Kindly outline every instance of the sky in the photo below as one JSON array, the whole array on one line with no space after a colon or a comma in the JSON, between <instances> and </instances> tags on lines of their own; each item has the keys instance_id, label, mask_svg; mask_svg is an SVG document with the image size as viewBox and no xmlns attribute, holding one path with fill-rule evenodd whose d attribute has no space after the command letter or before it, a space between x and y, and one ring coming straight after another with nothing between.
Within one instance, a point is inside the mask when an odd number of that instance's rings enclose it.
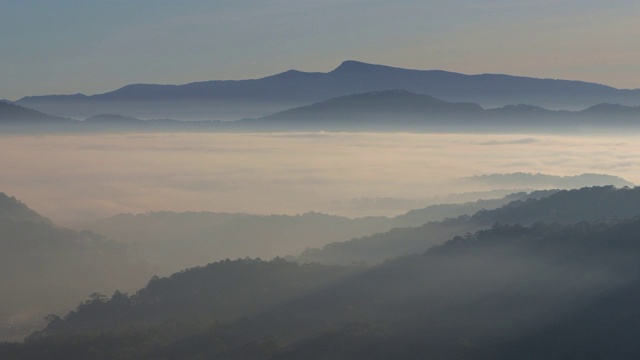
<instances>
[{"instance_id":1,"label":"sky","mask_svg":"<svg viewBox=\"0 0 640 360\"><path fill-rule=\"evenodd\" d=\"M640 88L640 13L640 2L628 0L609 1L591 0L341 0L182 0L0 0L0 98L14 100L30 95L83 93L92 94L113 90L130 83L179 84L202 80L259 78L291 69L327 72L348 59L416 69L439 69L467 73L501 73L548 78L574 79L601 83L621 88Z\"/></svg>"}]
</instances>

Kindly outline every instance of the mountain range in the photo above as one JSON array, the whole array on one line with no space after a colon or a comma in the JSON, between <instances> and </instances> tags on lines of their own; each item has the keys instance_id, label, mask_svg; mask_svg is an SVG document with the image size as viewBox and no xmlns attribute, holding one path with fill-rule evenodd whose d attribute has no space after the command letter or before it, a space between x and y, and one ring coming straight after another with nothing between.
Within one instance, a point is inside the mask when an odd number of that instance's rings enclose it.
<instances>
[{"instance_id":1,"label":"mountain range","mask_svg":"<svg viewBox=\"0 0 640 360\"><path fill-rule=\"evenodd\" d=\"M425 233L419 227L425 224L430 230L429 238L434 239L436 235L445 240L454 235L492 225L500 217L475 217L473 222L466 219L480 211L493 210L512 203L511 211L517 212L520 205L533 206L529 200L549 197L562 189L575 189L583 186L612 185L619 187L634 187L632 183L617 177L599 174L586 174L564 177L539 174L516 173L487 175L481 178L484 183L494 181L500 185L525 184L530 188L546 188L553 184L557 184L556 190L541 190L529 192L516 192L503 197L492 198L485 195L482 200L462 203L441 203L415 209L393 217L365 217L352 219L344 217L313 212L296 215L258 215L238 213L192 212L153 212L141 214L120 214L106 218L70 225L77 230L88 230L104 235L117 241L144 249L145 260L153 264L162 264L164 271L174 271L211 261L246 257L268 259L278 256L304 254L298 259L328 263L360 261L374 262L418 249L423 250L431 243L422 238L410 245L412 240L394 243L390 241L394 234L408 234L418 228L418 233ZM583 191L569 196L588 198L597 192ZM547 208L551 212L557 212L559 207L551 201ZM630 192L622 202L633 201L636 192ZM414 230L398 229L414 226ZM376 239L385 239L379 245ZM629 204L630 212L636 209ZM568 203L576 203L570 197Z\"/></svg>"},{"instance_id":2,"label":"mountain range","mask_svg":"<svg viewBox=\"0 0 640 360\"><path fill-rule=\"evenodd\" d=\"M486 109L475 103L458 102L454 103L404 90L384 90L339 97L287 110L259 118L250 118L233 121L184 121L172 119L161 119L143 120L129 116L104 114L93 116L83 121L49 115L14 104L0 103L0 124L11 130L30 124L30 130L49 130L58 125L57 131L271 131L330 130L351 131L452 131L495 132L515 130L536 131L558 130L571 131L594 128L612 130L637 127L640 116L640 107L608 104L598 104L581 111L551 110L531 105L510 105L499 108Z\"/></svg>"},{"instance_id":3,"label":"mountain range","mask_svg":"<svg viewBox=\"0 0 640 360\"><path fill-rule=\"evenodd\" d=\"M439 204L413 210L395 217L366 217L354 219L314 212L297 215L258 215L238 213L191 212L154 212L142 214L123 214L73 225L77 230L89 230L106 236L120 242L143 248L146 262L161 264L164 271L174 271L213 261L247 257L269 259L276 256L295 255L307 249L321 247L328 244L388 231L395 227L418 226L428 222L441 221L447 218L473 214L482 209L494 209L514 201L548 196L558 190L519 192L500 198L479 200L472 202L453 204Z\"/></svg>"},{"instance_id":4,"label":"mountain range","mask_svg":"<svg viewBox=\"0 0 640 360\"><path fill-rule=\"evenodd\" d=\"M276 127L280 129L289 129L294 128L316 130L328 129L353 130L371 129L376 130L388 130L447 131L452 129L467 131L499 131L512 129L525 130L570 130L595 127L603 128L637 126L640 115L640 107L606 104L599 104L580 111L551 110L531 105L509 105L498 108L486 109L475 103L458 102L454 103L435 98L429 95L416 94L405 90L384 90L340 97L288 110L256 119L245 119L238 121L257 128Z\"/></svg>"},{"instance_id":5,"label":"mountain range","mask_svg":"<svg viewBox=\"0 0 640 360\"><path fill-rule=\"evenodd\" d=\"M244 80L218 80L197 82L179 85L133 84L106 93L91 95L80 94L62 95L28 96L18 100L17 104L48 113L66 117L83 118L105 113L115 113L143 118L212 119L230 120L248 117L260 117L288 109L342 96L391 89L401 89L420 94L427 94L449 102L474 102L486 108L499 107L511 104L527 104L553 109L579 110L601 103L610 103L632 106L640 106L640 90L619 89L599 84L576 81L525 77L497 74L470 75L438 70L413 70L353 61L345 61L335 69L327 73L291 70L264 78Z\"/></svg>"}]
</instances>

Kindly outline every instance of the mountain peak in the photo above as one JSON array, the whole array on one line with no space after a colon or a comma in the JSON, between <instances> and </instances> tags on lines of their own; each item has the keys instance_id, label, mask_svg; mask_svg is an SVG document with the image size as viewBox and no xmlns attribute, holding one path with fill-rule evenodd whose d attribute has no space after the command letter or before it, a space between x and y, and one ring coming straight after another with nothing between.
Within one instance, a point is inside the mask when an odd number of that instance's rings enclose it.
<instances>
[{"instance_id":1,"label":"mountain peak","mask_svg":"<svg viewBox=\"0 0 640 360\"><path fill-rule=\"evenodd\" d=\"M338 67L330 72L333 73L355 72L368 71L366 70L377 69L390 68L389 66L374 64L367 63L353 60L346 60L341 63Z\"/></svg>"},{"instance_id":2,"label":"mountain peak","mask_svg":"<svg viewBox=\"0 0 640 360\"><path fill-rule=\"evenodd\" d=\"M281 80L301 78L309 74L310 73L308 73L293 69L291 69L286 71L269 77L270 78L276 78Z\"/></svg>"}]
</instances>

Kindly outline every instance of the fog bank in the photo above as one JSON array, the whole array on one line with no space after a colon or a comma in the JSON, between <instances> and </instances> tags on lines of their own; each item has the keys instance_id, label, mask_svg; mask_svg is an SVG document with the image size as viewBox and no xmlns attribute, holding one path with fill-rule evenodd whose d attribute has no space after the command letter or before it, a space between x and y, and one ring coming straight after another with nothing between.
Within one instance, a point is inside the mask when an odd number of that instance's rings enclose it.
<instances>
[{"instance_id":1,"label":"fog bank","mask_svg":"<svg viewBox=\"0 0 640 360\"><path fill-rule=\"evenodd\" d=\"M226 134L141 134L54 136L0 136L0 166L5 170L0 178L0 190L19 198L44 215L60 222L84 220L126 212L138 213L158 210L238 212L265 214L277 213L294 214L313 210L349 216L392 215L417 207L423 199L426 206L438 196L469 191L489 191L497 188L489 184L468 184L458 179L482 174L519 172L570 175L585 173L604 173L620 176L635 183L640 182L640 148L634 145L634 137L495 135L377 133L316 133ZM385 199L366 203L357 199Z\"/></svg>"}]
</instances>

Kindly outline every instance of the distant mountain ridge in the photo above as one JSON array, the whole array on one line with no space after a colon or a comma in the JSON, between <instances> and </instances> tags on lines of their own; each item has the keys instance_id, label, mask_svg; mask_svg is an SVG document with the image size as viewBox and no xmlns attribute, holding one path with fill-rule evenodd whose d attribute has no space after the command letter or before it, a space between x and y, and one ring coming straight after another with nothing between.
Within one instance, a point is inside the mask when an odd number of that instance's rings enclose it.
<instances>
[{"instance_id":1,"label":"distant mountain ridge","mask_svg":"<svg viewBox=\"0 0 640 360\"><path fill-rule=\"evenodd\" d=\"M543 187L559 188L563 189L613 185L617 187L634 187L634 184L620 177L603 174L586 173L570 176L561 176L538 173L528 173L518 172L507 174L496 174L478 175L460 179L463 182L477 185L480 184L486 184L499 187L502 186L527 187L533 186L538 188Z\"/></svg>"},{"instance_id":2,"label":"distant mountain ridge","mask_svg":"<svg viewBox=\"0 0 640 360\"><path fill-rule=\"evenodd\" d=\"M558 190L521 192L502 197L455 204L438 204L410 211L392 218L384 217L367 217L352 219L344 217L313 212L299 215L257 215L237 213L191 212L180 213L168 212L154 212L143 214L120 214L107 218L76 224L75 229L93 231L125 243L141 245L144 249L145 259L152 263L161 264L172 271L225 258L259 257L265 259L299 253L308 248L321 247L329 243L338 242L386 231L396 227L419 226L427 222L438 221L466 214L471 215L482 209L494 209L513 201L537 198L551 194Z\"/></svg>"},{"instance_id":3,"label":"distant mountain ridge","mask_svg":"<svg viewBox=\"0 0 640 360\"><path fill-rule=\"evenodd\" d=\"M106 93L91 95L85 94L28 96L18 100L18 104L49 113L82 118L115 111L124 115L146 118L171 117L182 119L235 119L247 117L258 117L295 107L347 95L389 89L403 89L420 94L427 94L451 102L473 102L485 107L497 107L523 103L554 109L583 109L599 103L616 103L629 106L640 106L640 89L625 90L599 84L577 81L533 78L498 74L469 75L439 70L414 70L347 60L330 72L305 72L293 70L257 79L196 82L180 85L132 84Z\"/></svg>"},{"instance_id":4,"label":"distant mountain ridge","mask_svg":"<svg viewBox=\"0 0 640 360\"><path fill-rule=\"evenodd\" d=\"M29 123L33 124L38 123L69 123L73 120L47 114L28 108L19 105L14 103L2 100L4 101L0 101L0 125L13 124L22 124Z\"/></svg>"},{"instance_id":5,"label":"distant mountain ridge","mask_svg":"<svg viewBox=\"0 0 640 360\"><path fill-rule=\"evenodd\" d=\"M260 121L285 121L290 120L303 122L320 121L329 121L333 119L343 122L345 117L352 117L351 121L363 122L380 121L390 121L390 117L397 115L414 117L420 119L427 115L445 115L449 117L465 117L476 116L485 110L479 105L474 103L454 103L441 100L428 95L422 95L399 89L391 89L350 95L334 98L321 102L289 110L261 118Z\"/></svg>"},{"instance_id":6,"label":"distant mountain ridge","mask_svg":"<svg viewBox=\"0 0 640 360\"><path fill-rule=\"evenodd\" d=\"M0 103L0 124L64 125L59 131L126 131L132 130L153 131L294 131L309 130L368 131L450 131L496 132L516 130L521 131L541 131L556 130L573 131L580 129L596 128L609 131L619 131L624 128L632 128L640 125L640 108L610 104L600 104L581 111L551 110L531 105L510 105L499 108L486 109L475 103L455 103L399 89L393 89L343 96L258 118L250 118L233 121L208 120L204 121L184 121L172 119L160 119L142 120L134 117L115 114L104 114L93 116L83 121L51 116L13 104Z\"/></svg>"},{"instance_id":7,"label":"distant mountain ridge","mask_svg":"<svg viewBox=\"0 0 640 360\"><path fill-rule=\"evenodd\" d=\"M392 130L396 129L421 131L430 130L499 131L509 129L539 130L550 129L562 129L572 131L582 126L613 129L611 125L632 126L640 125L640 107L606 104L599 104L581 111L551 110L531 105L509 105L499 108L485 109L478 104L462 102L453 103L426 95L395 89L344 96L292 109L257 119L245 119L240 121L256 127L277 126L281 128L294 127L309 129L326 129L355 130L369 127L368 130Z\"/></svg>"}]
</instances>

